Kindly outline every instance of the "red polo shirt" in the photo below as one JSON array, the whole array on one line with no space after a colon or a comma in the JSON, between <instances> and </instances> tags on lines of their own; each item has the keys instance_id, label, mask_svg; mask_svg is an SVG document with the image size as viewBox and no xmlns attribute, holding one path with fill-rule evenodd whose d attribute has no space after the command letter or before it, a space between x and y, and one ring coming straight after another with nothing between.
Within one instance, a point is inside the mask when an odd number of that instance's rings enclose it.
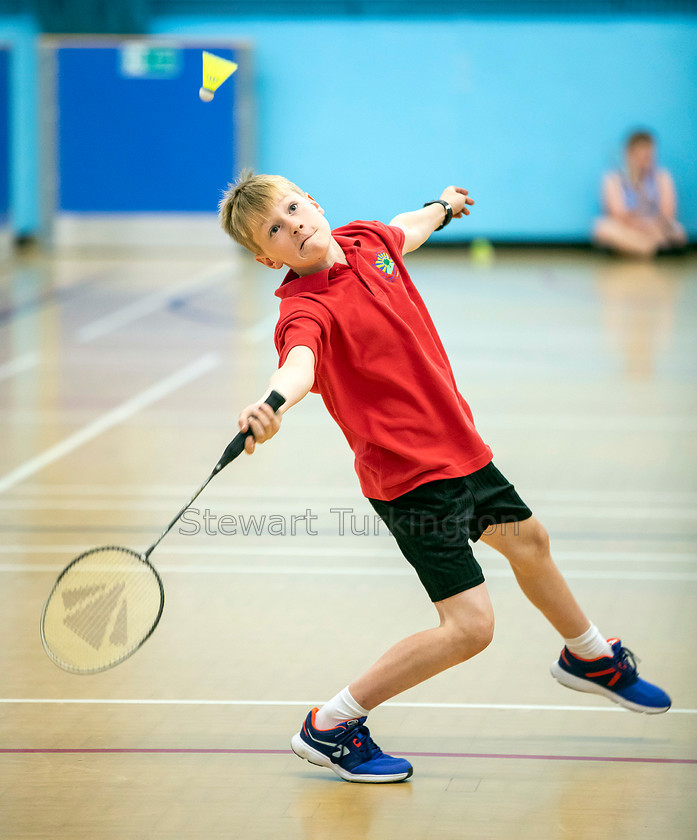
<instances>
[{"instance_id":1,"label":"red polo shirt","mask_svg":"<svg viewBox=\"0 0 697 840\"><path fill-rule=\"evenodd\" d=\"M372 499L391 500L426 482L470 474L489 463L493 453L477 433L470 408L459 393L446 353L426 308L402 262L403 230L374 221L356 221L332 232L344 252L349 265L335 264L330 269L300 278L291 270L276 293L281 299L275 342L282 365L293 346L304 345L313 351L316 361L313 391L320 394L331 416L338 423L355 455L355 466L364 495Z\"/></svg>"}]
</instances>

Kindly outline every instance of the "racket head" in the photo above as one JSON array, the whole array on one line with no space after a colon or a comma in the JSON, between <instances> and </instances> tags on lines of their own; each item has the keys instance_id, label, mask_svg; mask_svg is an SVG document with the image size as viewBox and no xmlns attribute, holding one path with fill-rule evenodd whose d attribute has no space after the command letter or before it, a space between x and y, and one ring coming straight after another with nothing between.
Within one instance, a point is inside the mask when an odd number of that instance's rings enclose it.
<instances>
[{"instance_id":1,"label":"racket head","mask_svg":"<svg viewBox=\"0 0 697 840\"><path fill-rule=\"evenodd\" d=\"M78 674L91 674L110 669L135 653L155 630L164 609L164 589L159 574L145 556L125 547L103 546L86 551L73 560L59 576L43 608L40 625L42 643L50 659L63 670Z\"/></svg>"}]
</instances>

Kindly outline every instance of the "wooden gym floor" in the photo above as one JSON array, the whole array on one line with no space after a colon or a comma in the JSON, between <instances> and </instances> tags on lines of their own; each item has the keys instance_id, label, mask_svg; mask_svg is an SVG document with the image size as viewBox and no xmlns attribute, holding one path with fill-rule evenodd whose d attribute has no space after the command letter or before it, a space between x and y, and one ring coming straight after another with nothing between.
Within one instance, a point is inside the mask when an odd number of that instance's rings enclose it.
<instances>
[{"instance_id":1,"label":"wooden gym floor","mask_svg":"<svg viewBox=\"0 0 697 840\"><path fill-rule=\"evenodd\" d=\"M288 743L310 706L331 696L400 637L434 623L435 611L384 529L377 534L353 473L351 453L315 395L287 414L279 436L217 477L182 524L154 554L168 598L161 626L138 654L112 672L81 678L59 671L44 654L37 632L41 607L57 573L73 556L90 546L111 543L145 549L208 473L236 429L237 410L261 394L277 361L271 341L279 276L229 252L63 255L19 254L4 267L0 314L0 525L4 537L0 551L0 836L5 840L25 838L265 838L445 840L467 838L694 838L697 834L697 671L694 666L697 523L697 261L694 256L647 265L570 252L501 252L491 266L473 264L465 251L427 251L408 259L445 342L462 390L500 467L550 531L556 558L588 614L607 636L618 635L641 658L640 673L670 691L675 707L665 716L641 716L560 687L547 673L561 640L521 595L503 558L478 545L497 616L496 640L482 656L400 696L371 715L371 730L382 748L413 760L413 780L394 786L351 785L292 756Z\"/></svg>"}]
</instances>

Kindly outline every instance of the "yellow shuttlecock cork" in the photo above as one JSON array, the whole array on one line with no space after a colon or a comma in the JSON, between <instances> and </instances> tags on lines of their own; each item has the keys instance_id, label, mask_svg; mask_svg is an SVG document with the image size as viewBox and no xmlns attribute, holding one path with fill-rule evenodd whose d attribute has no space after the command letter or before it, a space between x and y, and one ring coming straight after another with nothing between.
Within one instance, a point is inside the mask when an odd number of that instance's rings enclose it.
<instances>
[{"instance_id":1,"label":"yellow shuttlecock cork","mask_svg":"<svg viewBox=\"0 0 697 840\"><path fill-rule=\"evenodd\" d=\"M203 84L199 92L200 98L205 101L210 101L213 97L214 93L236 70L238 65L233 62L203 50Z\"/></svg>"}]
</instances>

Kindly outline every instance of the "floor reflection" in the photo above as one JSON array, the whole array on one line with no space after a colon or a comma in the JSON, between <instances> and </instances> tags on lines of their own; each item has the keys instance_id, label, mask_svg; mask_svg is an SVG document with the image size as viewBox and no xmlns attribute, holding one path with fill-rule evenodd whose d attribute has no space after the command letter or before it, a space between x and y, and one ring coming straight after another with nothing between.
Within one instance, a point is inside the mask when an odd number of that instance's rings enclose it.
<instances>
[{"instance_id":1,"label":"floor reflection","mask_svg":"<svg viewBox=\"0 0 697 840\"><path fill-rule=\"evenodd\" d=\"M613 351L622 359L623 371L629 379L644 380L654 376L658 357L669 348L674 329L676 305L682 285L684 269L681 264L656 261L612 260L600 265L596 275L596 283L604 308L603 317L605 330Z\"/></svg>"},{"instance_id":2,"label":"floor reflection","mask_svg":"<svg viewBox=\"0 0 697 840\"><path fill-rule=\"evenodd\" d=\"M336 779L319 777L312 784L309 778L290 807L302 826L304 840L350 840L378 836L375 830L377 823L390 824L390 820L403 815L403 809L408 806L413 794L413 784L409 782L387 785L352 784Z\"/></svg>"}]
</instances>

